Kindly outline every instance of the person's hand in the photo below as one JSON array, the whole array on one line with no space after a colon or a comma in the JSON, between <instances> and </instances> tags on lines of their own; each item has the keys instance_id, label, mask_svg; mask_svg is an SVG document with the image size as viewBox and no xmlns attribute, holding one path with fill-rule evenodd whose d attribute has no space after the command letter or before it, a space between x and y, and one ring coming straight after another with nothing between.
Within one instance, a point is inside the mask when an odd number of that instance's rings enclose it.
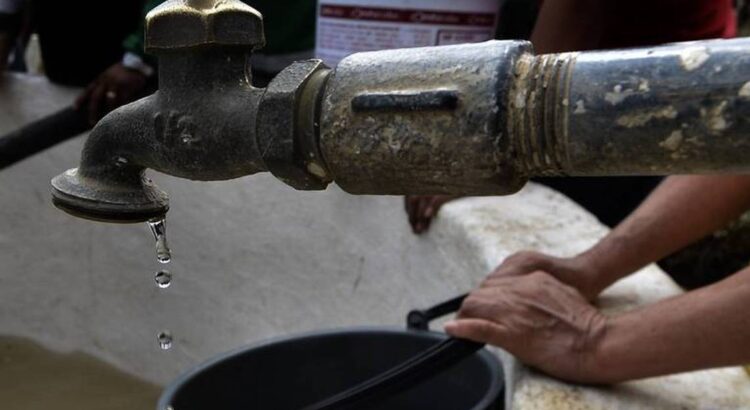
<instances>
[{"instance_id":1,"label":"person's hand","mask_svg":"<svg viewBox=\"0 0 750 410\"><path fill-rule=\"evenodd\" d=\"M501 281L506 278L524 275L539 271L544 271L564 283L577 289L586 299L593 301L606 286L601 283L601 276L592 262L582 257L562 258L550 256L542 253L530 251L524 251L512 255L505 259L483 282L483 286L491 286L494 282Z\"/></svg>"},{"instance_id":2,"label":"person's hand","mask_svg":"<svg viewBox=\"0 0 750 410\"><path fill-rule=\"evenodd\" d=\"M432 220L437 214L439 209L446 203L459 197L453 196L440 195L438 196L405 196L405 206L412 229L415 234L422 234L428 230Z\"/></svg>"},{"instance_id":3,"label":"person's hand","mask_svg":"<svg viewBox=\"0 0 750 410\"><path fill-rule=\"evenodd\" d=\"M524 363L548 374L569 381L588 383L597 383L603 380L599 375L603 374L598 367L597 352L607 326L607 319L575 289L562 283L547 273L538 271L527 275L516 277L503 277L487 283L470 294L464 302L456 319L445 324L445 331L452 336L490 344L505 349Z\"/></svg>"},{"instance_id":4,"label":"person's hand","mask_svg":"<svg viewBox=\"0 0 750 410\"><path fill-rule=\"evenodd\" d=\"M147 78L143 73L126 67L119 62L105 70L97 79L93 81L75 101L75 107L80 110L85 108L88 112L89 120L93 126L105 115L111 111L137 98L143 91L147 83Z\"/></svg>"}]
</instances>

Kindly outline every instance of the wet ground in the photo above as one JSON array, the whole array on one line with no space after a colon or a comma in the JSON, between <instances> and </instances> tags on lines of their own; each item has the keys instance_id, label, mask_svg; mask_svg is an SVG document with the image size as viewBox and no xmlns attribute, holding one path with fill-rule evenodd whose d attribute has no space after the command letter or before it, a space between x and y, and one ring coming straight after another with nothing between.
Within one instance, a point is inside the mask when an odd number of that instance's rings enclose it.
<instances>
[{"instance_id":1,"label":"wet ground","mask_svg":"<svg viewBox=\"0 0 750 410\"><path fill-rule=\"evenodd\" d=\"M47 350L40 346L27 340L0 336L0 407L4 410L154 410L161 389L157 386L137 379L121 372L111 366L92 357L81 353L59 353Z\"/></svg>"}]
</instances>

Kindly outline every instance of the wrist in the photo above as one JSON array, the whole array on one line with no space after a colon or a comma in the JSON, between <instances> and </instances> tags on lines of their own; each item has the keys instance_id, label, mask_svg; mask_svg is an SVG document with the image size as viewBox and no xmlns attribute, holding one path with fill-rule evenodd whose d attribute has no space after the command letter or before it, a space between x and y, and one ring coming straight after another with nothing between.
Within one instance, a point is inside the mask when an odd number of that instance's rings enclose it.
<instances>
[{"instance_id":1,"label":"wrist","mask_svg":"<svg viewBox=\"0 0 750 410\"><path fill-rule=\"evenodd\" d=\"M145 62L143 60L140 56L131 52L126 52L123 57L121 63L124 67L137 72L143 75L144 77L149 78L155 74L155 69Z\"/></svg>"},{"instance_id":2,"label":"wrist","mask_svg":"<svg viewBox=\"0 0 750 410\"><path fill-rule=\"evenodd\" d=\"M590 300L594 299L606 288L612 283L608 274L609 270L605 266L604 261L601 260L599 255L591 251L587 251L572 258L574 268L580 277L578 289Z\"/></svg>"},{"instance_id":3,"label":"wrist","mask_svg":"<svg viewBox=\"0 0 750 410\"><path fill-rule=\"evenodd\" d=\"M582 363L583 373L589 376L583 382L598 384L613 384L622 382L628 380L626 364L621 356L619 347L627 344L623 337L626 333L622 332L622 322L619 317L605 317L600 334L591 338L588 351Z\"/></svg>"},{"instance_id":4,"label":"wrist","mask_svg":"<svg viewBox=\"0 0 750 410\"><path fill-rule=\"evenodd\" d=\"M634 271L628 262L628 251L620 245L617 238L607 237L590 249L578 255L574 258L587 274L589 278L591 288L595 290L597 295L614 283Z\"/></svg>"},{"instance_id":5,"label":"wrist","mask_svg":"<svg viewBox=\"0 0 750 410\"><path fill-rule=\"evenodd\" d=\"M607 317L605 329L602 336L595 345L592 351L591 371L597 376L597 383L608 384L613 384L671 373L676 371L665 371L665 363L670 362L669 355L659 349L653 341L654 328L643 309L633 311L615 316Z\"/></svg>"}]
</instances>

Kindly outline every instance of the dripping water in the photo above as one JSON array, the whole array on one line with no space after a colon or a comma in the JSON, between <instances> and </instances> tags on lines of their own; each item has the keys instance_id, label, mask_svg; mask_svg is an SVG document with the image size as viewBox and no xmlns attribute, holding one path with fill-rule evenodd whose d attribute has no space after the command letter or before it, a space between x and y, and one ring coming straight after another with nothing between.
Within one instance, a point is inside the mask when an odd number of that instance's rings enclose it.
<instances>
[{"instance_id":1,"label":"dripping water","mask_svg":"<svg viewBox=\"0 0 750 410\"><path fill-rule=\"evenodd\" d=\"M166 234L166 221L164 217L148 221L148 225L154 237L156 244L155 246L158 263L167 264L171 262L171 252L168 245ZM153 278L157 286L161 289L166 289L171 285L172 273L167 270L159 270ZM173 342L173 338L170 331L164 330L157 335L157 339L159 346L162 350L167 350L171 349Z\"/></svg>"},{"instance_id":2,"label":"dripping water","mask_svg":"<svg viewBox=\"0 0 750 410\"><path fill-rule=\"evenodd\" d=\"M171 252L167 243L166 230L166 222L164 218L156 219L148 221L148 225L154 236L156 243L156 248L157 260L161 263L165 264L171 262Z\"/></svg>"},{"instance_id":3,"label":"dripping water","mask_svg":"<svg viewBox=\"0 0 750 410\"><path fill-rule=\"evenodd\" d=\"M161 270L157 272L154 278L155 282L159 288L164 289L168 288L171 284L172 277L172 273L167 270Z\"/></svg>"},{"instance_id":4,"label":"dripping water","mask_svg":"<svg viewBox=\"0 0 750 410\"><path fill-rule=\"evenodd\" d=\"M173 340L171 332L167 330L164 330L158 334L157 339L159 346L162 350L169 350L172 346L172 340Z\"/></svg>"}]
</instances>

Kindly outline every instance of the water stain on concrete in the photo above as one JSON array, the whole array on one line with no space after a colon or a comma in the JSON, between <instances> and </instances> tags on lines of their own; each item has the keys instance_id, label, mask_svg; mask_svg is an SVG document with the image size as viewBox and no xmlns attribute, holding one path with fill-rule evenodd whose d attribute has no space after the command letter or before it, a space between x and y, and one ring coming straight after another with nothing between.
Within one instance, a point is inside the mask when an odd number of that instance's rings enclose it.
<instances>
[{"instance_id":1,"label":"water stain on concrete","mask_svg":"<svg viewBox=\"0 0 750 410\"><path fill-rule=\"evenodd\" d=\"M0 404L3 410L153 410L161 390L158 386L140 380L122 372L107 364L83 353L59 353L48 350L33 342L19 338L0 336Z\"/></svg>"}]
</instances>

